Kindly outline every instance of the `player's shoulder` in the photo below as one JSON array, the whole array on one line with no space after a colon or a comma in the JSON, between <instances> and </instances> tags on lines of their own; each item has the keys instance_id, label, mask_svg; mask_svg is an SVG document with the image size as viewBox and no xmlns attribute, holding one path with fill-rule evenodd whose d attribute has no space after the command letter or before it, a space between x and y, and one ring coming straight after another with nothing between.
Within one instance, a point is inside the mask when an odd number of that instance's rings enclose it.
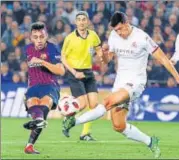
<instances>
[{"instance_id":1,"label":"player's shoulder","mask_svg":"<svg viewBox=\"0 0 179 160\"><path fill-rule=\"evenodd\" d=\"M139 36L139 35L145 37L148 35L146 32L139 28L134 26L132 26L134 30L135 34Z\"/></svg>"},{"instance_id":2,"label":"player's shoulder","mask_svg":"<svg viewBox=\"0 0 179 160\"><path fill-rule=\"evenodd\" d=\"M115 30L111 30L109 36L109 40L111 40L115 38L116 37L118 37L119 39L119 37Z\"/></svg>"},{"instance_id":3,"label":"player's shoulder","mask_svg":"<svg viewBox=\"0 0 179 160\"><path fill-rule=\"evenodd\" d=\"M59 51L59 49L58 45L51 42L47 42L48 47L50 50L55 52L56 54L56 51Z\"/></svg>"},{"instance_id":4,"label":"player's shoulder","mask_svg":"<svg viewBox=\"0 0 179 160\"><path fill-rule=\"evenodd\" d=\"M33 47L34 46L33 43L29 43L31 44L28 44L24 46L24 50L27 51Z\"/></svg>"},{"instance_id":5,"label":"player's shoulder","mask_svg":"<svg viewBox=\"0 0 179 160\"><path fill-rule=\"evenodd\" d=\"M25 48L29 48L33 46L33 44L31 43L26 45L25 44Z\"/></svg>"}]
</instances>

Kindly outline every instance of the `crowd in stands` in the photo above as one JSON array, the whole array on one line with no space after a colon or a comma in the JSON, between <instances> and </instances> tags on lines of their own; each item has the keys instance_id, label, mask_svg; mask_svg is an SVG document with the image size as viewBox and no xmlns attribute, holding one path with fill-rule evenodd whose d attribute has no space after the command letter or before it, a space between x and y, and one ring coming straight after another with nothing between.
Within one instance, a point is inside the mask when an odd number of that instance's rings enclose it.
<instances>
[{"instance_id":1,"label":"crowd in stands","mask_svg":"<svg viewBox=\"0 0 179 160\"><path fill-rule=\"evenodd\" d=\"M29 28L32 22L43 21L47 26L49 34L49 41L56 43L61 49L65 37L75 29L75 15L80 10L84 10L88 12L90 20L90 24L89 28L95 30L99 36L102 42L106 42L110 33L109 21L112 14L116 11L121 11L127 14L131 24L140 28L147 32L162 49L169 59L173 55L175 48L175 42L176 36L179 32L179 1L144 1L140 2L130 1L127 2L123 1L90 1L82 2L84 1L65 2L60 0L58 1L49 1L47 2L43 1L37 2L33 1L29 2L25 1L24 2L14 1L1 2L1 46L1 83L27 83L27 70L28 68L24 54L24 46L30 42L29 37ZM176 87L177 85L175 81L162 65L158 62L150 57L147 69L149 82L147 83L148 87ZM116 73L116 59L110 62L107 66L102 68L100 67L98 58L94 54L93 63L93 68L98 85L113 85ZM63 77L59 79L59 83L63 84L67 83ZM179 73L179 62L175 66Z\"/></svg>"}]
</instances>

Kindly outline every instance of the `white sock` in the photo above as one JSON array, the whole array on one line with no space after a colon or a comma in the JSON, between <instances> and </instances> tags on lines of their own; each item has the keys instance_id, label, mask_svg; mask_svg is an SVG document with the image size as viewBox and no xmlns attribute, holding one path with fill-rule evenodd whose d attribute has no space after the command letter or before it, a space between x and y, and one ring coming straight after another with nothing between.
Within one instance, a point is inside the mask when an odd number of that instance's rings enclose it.
<instances>
[{"instance_id":1,"label":"white sock","mask_svg":"<svg viewBox=\"0 0 179 160\"><path fill-rule=\"evenodd\" d=\"M34 145L31 143L27 143L26 147L30 146L28 145Z\"/></svg>"},{"instance_id":2,"label":"white sock","mask_svg":"<svg viewBox=\"0 0 179 160\"><path fill-rule=\"evenodd\" d=\"M99 118L103 116L107 111L104 105L100 104L98 104L97 107L86 112L80 116L78 117L76 117L76 122L75 126L76 125L84 123L91 121L92 121Z\"/></svg>"},{"instance_id":3,"label":"white sock","mask_svg":"<svg viewBox=\"0 0 179 160\"><path fill-rule=\"evenodd\" d=\"M151 137L150 137L144 133L139 130L139 129L134 126L130 124L127 124L125 130L121 133L124 135L128 138L133 140L145 143L147 146L151 143Z\"/></svg>"}]
</instances>

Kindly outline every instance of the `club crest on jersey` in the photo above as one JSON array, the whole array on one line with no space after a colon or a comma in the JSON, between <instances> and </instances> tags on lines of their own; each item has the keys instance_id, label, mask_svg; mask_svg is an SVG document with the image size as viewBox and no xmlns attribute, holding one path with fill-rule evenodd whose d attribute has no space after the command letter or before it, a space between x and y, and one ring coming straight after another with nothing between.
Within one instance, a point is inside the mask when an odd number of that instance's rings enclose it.
<instances>
[{"instance_id":1,"label":"club crest on jersey","mask_svg":"<svg viewBox=\"0 0 179 160\"><path fill-rule=\"evenodd\" d=\"M132 45L132 47L137 48L137 46L136 42L133 42Z\"/></svg>"},{"instance_id":2,"label":"club crest on jersey","mask_svg":"<svg viewBox=\"0 0 179 160\"><path fill-rule=\"evenodd\" d=\"M40 58L41 59L46 60L47 58L47 54L45 53L41 53Z\"/></svg>"}]
</instances>

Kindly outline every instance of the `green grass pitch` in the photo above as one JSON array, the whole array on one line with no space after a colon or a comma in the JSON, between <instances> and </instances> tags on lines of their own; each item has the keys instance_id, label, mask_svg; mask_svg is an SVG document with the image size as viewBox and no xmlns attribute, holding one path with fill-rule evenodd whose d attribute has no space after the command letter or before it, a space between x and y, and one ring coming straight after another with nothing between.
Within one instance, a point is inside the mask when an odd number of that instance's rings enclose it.
<instances>
[{"instance_id":1,"label":"green grass pitch","mask_svg":"<svg viewBox=\"0 0 179 160\"><path fill-rule=\"evenodd\" d=\"M79 142L79 136L83 125L75 127L71 131L71 137L69 138L64 137L61 132L61 123L62 121L58 119L48 120L49 123L47 128L43 132L37 142L35 146L41 153L40 155L26 155L23 151L29 135L29 131L25 130L21 125L30 119L1 118L1 158L4 159L153 159L152 154L148 148L143 144L129 140L124 137L112 129L111 122L107 120L98 120L93 123L92 131L93 135L98 141L94 142ZM150 135L157 135L160 139L160 145L162 154L161 159L167 159L172 158L179 159L179 123L149 122L131 122L143 131Z\"/></svg>"}]
</instances>

